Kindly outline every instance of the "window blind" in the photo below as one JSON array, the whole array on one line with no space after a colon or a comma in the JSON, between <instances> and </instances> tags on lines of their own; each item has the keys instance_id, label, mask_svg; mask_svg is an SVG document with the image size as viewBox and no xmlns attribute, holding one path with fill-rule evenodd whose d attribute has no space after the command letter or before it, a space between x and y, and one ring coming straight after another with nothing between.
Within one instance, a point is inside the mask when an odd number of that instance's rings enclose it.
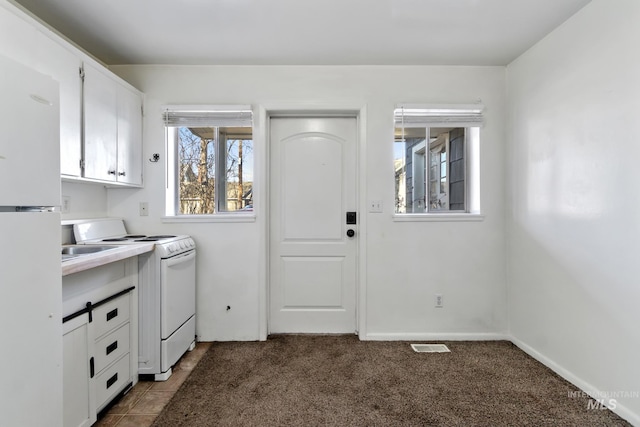
<instances>
[{"instance_id":1,"label":"window blind","mask_svg":"<svg viewBox=\"0 0 640 427\"><path fill-rule=\"evenodd\" d=\"M168 106L164 108L163 115L165 126L170 127L252 127L252 112L250 106L240 105L236 106Z\"/></svg>"},{"instance_id":2,"label":"window blind","mask_svg":"<svg viewBox=\"0 0 640 427\"><path fill-rule=\"evenodd\" d=\"M471 105L439 105L431 106L401 105L397 106L394 111L394 121L396 127L410 128L421 127L480 127L483 123L483 105L477 104Z\"/></svg>"}]
</instances>

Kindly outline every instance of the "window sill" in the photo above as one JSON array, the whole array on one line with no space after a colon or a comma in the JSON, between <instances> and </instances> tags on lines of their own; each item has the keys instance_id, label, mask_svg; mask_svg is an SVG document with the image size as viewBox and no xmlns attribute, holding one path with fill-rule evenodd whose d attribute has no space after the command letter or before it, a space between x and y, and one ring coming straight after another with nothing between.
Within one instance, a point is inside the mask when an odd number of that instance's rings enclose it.
<instances>
[{"instance_id":1,"label":"window sill","mask_svg":"<svg viewBox=\"0 0 640 427\"><path fill-rule=\"evenodd\" d=\"M220 213L222 214L200 215L190 215L168 216L161 217L162 223L252 223L256 222L256 214L238 213Z\"/></svg>"},{"instance_id":2,"label":"window sill","mask_svg":"<svg viewBox=\"0 0 640 427\"><path fill-rule=\"evenodd\" d=\"M477 222L484 221L485 216L478 213L420 213L416 214L393 214L393 222Z\"/></svg>"}]
</instances>

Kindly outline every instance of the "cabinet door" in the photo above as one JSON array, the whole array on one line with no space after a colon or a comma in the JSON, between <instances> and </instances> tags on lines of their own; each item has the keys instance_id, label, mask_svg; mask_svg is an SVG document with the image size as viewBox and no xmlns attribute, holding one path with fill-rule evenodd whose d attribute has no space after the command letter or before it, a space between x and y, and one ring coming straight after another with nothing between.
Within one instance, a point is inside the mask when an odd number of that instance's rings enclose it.
<instances>
[{"instance_id":1,"label":"cabinet door","mask_svg":"<svg viewBox=\"0 0 640 427\"><path fill-rule=\"evenodd\" d=\"M95 393L91 378L89 354L89 344L92 340L88 321L88 313L63 323L63 423L64 427L90 426L96 421L95 398Z\"/></svg>"},{"instance_id":2,"label":"cabinet door","mask_svg":"<svg viewBox=\"0 0 640 427\"><path fill-rule=\"evenodd\" d=\"M38 33L35 27L18 16L12 11L8 10L9 5L0 4L0 54L4 55L32 68L37 59L36 49Z\"/></svg>"},{"instance_id":3,"label":"cabinet door","mask_svg":"<svg viewBox=\"0 0 640 427\"><path fill-rule=\"evenodd\" d=\"M117 82L92 65L84 63L84 123L85 177L107 181L115 181L117 170Z\"/></svg>"},{"instance_id":4,"label":"cabinet door","mask_svg":"<svg viewBox=\"0 0 640 427\"><path fill-rule=\"evenodd\" d=\"M80 70L82 63L78 56L41 32L38 42L38 59L37 70L52 77L59 82L60 92L60 142L61 150L60 154L61 168L60 172L62 175L81 176L80 162L82 157L82 141L81 130L82 108L81 102L82 98L82 82L80 76Z\"/></svg>"},{"instance_id":5,"label":"cabinet door","mask_svg":"<svg viewBox=\"0 0 640 427\"><path fill-rule=\"evenodd\" d=\"M117 181L135 185L142 185L142 96L138 93L131 90L124 86L120 85L118 87L117 142L118 146L118 160Z\"/></svg>"}]
</instances>

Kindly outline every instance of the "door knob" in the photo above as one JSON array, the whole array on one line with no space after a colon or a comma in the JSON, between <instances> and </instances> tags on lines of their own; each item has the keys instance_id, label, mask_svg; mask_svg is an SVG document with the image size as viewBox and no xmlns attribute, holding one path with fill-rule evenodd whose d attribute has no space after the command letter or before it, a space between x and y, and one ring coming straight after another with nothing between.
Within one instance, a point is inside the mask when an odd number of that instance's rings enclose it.
<instances>
[{"instance_id":1,"label":"door knob","mask_svg":"<svg viewBox=\"0 0 640 427\"><path fill-rule=\"evenodd\" d=\"M355 231L352 229L348 229L346 233L348 237L354 237L355 235Z\"/></svg>"}]
</instances>

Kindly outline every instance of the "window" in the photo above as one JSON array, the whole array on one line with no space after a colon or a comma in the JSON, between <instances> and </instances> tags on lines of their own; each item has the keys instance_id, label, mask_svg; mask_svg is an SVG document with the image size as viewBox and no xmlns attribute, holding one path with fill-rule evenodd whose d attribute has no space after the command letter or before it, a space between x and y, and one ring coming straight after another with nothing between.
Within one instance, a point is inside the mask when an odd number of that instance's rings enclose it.
<instances>
[{"instance_id":1,"label":"window","mask_svg":"<svg viewBox=\"0 0 640 427\"><path fill-rule=\"evenodd\" d=\"M441 106L430 108L411 106L401 106L394 111L395 130L394 134L395 198L395 213L400 214L433 213L466 213L479 211L478 188L479 190L478 153L479 127L482 123L482 106Z\"/></svg>"},{"instance_id":2,"label":"window","mask_svg":"<svg viewBox=\"0 0 640 427\"><path fill-rule=\"evenodd\" d=\"M175 106L166 108L164 115L168 151L167 216L190 215L207 215L225 212L244 212L253 210L253 146L252 113L248 106L205 107L193 108Z\"/></svg>"}]
</instances>

